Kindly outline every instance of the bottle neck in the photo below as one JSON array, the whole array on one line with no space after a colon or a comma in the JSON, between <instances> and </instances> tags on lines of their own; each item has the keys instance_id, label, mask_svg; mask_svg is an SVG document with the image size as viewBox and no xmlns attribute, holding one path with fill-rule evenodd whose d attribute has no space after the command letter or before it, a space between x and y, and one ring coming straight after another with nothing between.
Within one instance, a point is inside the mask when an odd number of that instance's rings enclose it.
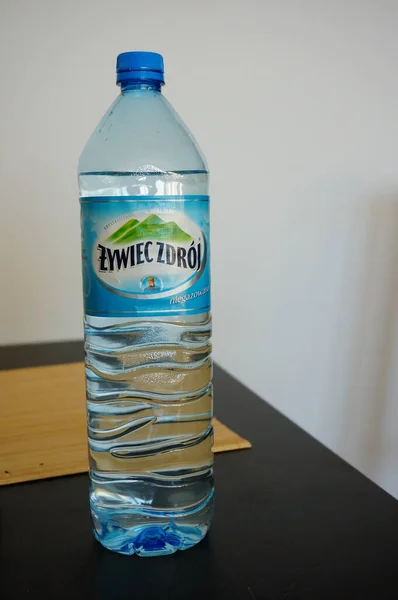
<instances>
[{"instance_id":1,"label":"bottle neck","mask_svg":"<svg viewBox=\"0 0 398 600\"><path fill-rule=\"evenodd\" d=\"M142 91L149 91L161 93L162 82L158 81L145 81L147 82L139 81L133 81L125 81L120 83L121 93L123 94L128 93L131 91L139 90Z\"/></svg>"}]
</instances>

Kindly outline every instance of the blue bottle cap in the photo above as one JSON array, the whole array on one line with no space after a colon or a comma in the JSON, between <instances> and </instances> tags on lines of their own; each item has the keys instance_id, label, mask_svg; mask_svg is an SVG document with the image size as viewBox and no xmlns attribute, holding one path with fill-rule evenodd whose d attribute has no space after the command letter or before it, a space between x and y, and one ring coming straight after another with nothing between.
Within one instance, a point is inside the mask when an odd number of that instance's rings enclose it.
<instances>
[{"instance_id":1,"label":"blue bottle cap","mask_svg":"<svg viewBox=\"0 0 398 600\"><path fill-rule=\"evenodd\" d=\"M117 85L129 81L135 81L139 82L154 81L160 82L160 84L164 84L164 65L163 58L160 54L152 52L137 51L121 53L117 58L116 70L117 74Z\"/></svg>"}]
</instances>

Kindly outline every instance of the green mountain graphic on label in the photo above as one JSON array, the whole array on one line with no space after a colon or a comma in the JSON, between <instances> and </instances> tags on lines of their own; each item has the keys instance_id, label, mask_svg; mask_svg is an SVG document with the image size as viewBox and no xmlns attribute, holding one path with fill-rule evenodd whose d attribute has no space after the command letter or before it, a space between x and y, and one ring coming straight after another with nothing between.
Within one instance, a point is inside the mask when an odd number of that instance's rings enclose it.
<instances>
[{"instance_id":1,"label":"green mountain graphic on label","mask_svg":"<svg viewBox=\"0 0 398 600\"><path fill-rule=\"evenodd\" d=\"M141 222L136 219L132 219L124 224L106 239L114 244L125 244L145 239L154 239L184 243L189 241L193 238L181 229L174 221L166 222L153 213Z\"/></svg>"},{"instance_id":2,"label":"green mountain graphic on label","mask_svg":"<svg viewBox=\"0 0 398 600\"><path fill-rule=\"evenodd\" d=\"M116 242L118 238L124 235L129 229L133 227L139 223L139 220L133 218L125 223L116 231L110 236L107 238L107 242L108 241Z\"/></svg>"}]
</instances>

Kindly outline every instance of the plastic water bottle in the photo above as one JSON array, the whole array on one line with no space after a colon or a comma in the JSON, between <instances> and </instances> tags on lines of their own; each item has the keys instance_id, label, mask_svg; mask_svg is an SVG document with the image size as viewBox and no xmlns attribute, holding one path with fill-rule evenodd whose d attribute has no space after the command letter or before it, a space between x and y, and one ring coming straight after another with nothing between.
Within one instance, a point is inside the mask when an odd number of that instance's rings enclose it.
<instances>
[{"instance_id":1,"label":"plastic water bottle","mask_svg":"<svg viewBox=\"0 0 398 600\"><path fill-rule=\"evenodd\" d=\"M88 431L90 463L90 503L95 537L107 548L120 553L150 556L170 553L193 546L207 534L213 510L213 472L212 385L210 292L208 171L205 160L192 136L160 91L164 81L163 59L159 54L147 52L127 52L117 58L117 80L122 90L89 139L79 162L79 180L81 209Z\"/></svg>"}]
</instances>

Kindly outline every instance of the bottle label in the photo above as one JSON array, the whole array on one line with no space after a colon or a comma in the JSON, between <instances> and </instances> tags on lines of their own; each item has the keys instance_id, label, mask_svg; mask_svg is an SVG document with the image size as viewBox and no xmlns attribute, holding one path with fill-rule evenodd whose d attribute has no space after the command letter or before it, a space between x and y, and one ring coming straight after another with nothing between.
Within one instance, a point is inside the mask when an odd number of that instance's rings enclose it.
<instances>
[{"instance_id":1,"label":"bottle label","mask_svg":"<svg viewBox=\"0 0 398 600\"><path fill-rule=\"evenodd\" d=\"M126 196L121 201L119 197L81 197L83 281L85 313L93 316L128 317L195 314L210 311L209 222L209 196L154 196L150 197Z\"/></svg>"}]
</instances>

